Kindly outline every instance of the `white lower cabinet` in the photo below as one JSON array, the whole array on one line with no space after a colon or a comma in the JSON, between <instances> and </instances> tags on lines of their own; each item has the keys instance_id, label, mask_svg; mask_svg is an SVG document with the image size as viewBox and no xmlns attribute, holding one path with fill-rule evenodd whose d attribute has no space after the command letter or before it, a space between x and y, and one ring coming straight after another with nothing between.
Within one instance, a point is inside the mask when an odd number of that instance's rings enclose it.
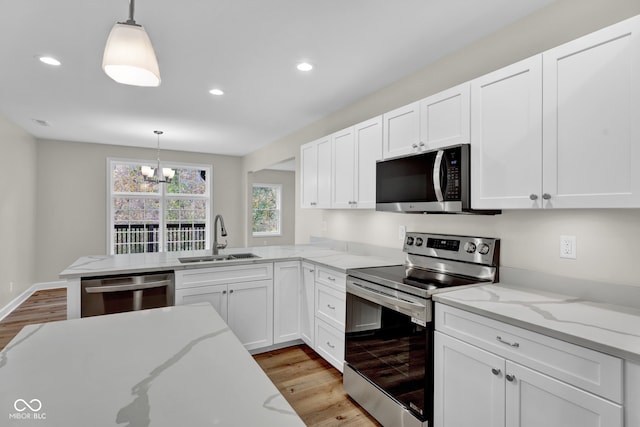
<instances>
[{"instance_id":1,"label":"white lower cabinet","mask_svg":"<svg viewBox=\"0 0 640 427\"><path fill-rule=\"evenodd\" d=\"M315 291L314 295L315 317L315 335L314 350L341 372L343 371L345 342L346 289L346 274L323 266L315 266Z\"/></svg>"},{"instance_id":2,"label":"white lower cabinet","mask_svg":"<svg viewBox=\"0 0 640 427\"><path fill-rule=\"evenodd\" d=\"M301 287L300 261L274 262L274 338L273 343L277 344L295 340L300 338L300 307L299 303Z\"/></svg>"},{"instance_id":3,"label":"white lower cabinet","mask_svg":"<svg viewBox=\"0 0 640 427\"><path fill-rule=\"evenodd\" d=\"M316 352L328 362L341 372L343 371L345 347L344 332L333 327L326 322L320 319L316 319L315 328L316 343L314 348Z\"/></svg>"},{"instance_id":4,"label":"white lower cabinet","mask_svg":"<svg viewBox=\"0 0 640 427\"><path fill-rule=\"evenodd\" d=\"M434 354L434 427L459 427L463 426L488 427L619 427L624 426L622 405L623 365L621 359L450 307L436 303L436 326Z\"/></svg>"},{"instance_id":5,"label":"white lower cabinet","mask_svg":"<svg viewBox=\"0 0 640 427\"><path fill-rule=\"evenodd\" d=\"M306 344L312 348L314 348L315 340L315 294L315 265L304 262L302 264L302 279L300 297L300 337Z\"/></svg>"},{"instance_id":6,"label":"white lower cabinet","mask_svg":"<svg viewBox=\"0 0 640 427\"><path fill-rule=\"evenodd\" d=\"M273 344L273 264L269 263L257 264L227 267L218 267L177 271L176 276L175 305L179 305L203 302L211 303L234 333L248 350L269 346Z\"/></svg>"}]
</instances>

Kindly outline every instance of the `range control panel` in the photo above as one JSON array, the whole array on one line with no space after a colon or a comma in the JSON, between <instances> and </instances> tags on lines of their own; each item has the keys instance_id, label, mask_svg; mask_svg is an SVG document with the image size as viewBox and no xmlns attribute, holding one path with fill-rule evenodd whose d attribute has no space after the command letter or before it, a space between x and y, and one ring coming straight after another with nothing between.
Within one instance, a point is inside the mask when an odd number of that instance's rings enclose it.
<instances>
[{"instance_id":1,"label":"range control panel","mask_svg":"<svg viewBox=\"0 0 640 427\"><path fill-rule=\"evenodd\" d=\"M497 265L499 254L500 240L495 238L447 235L423 233L407 232L405 240L403 250L409 254L420 255L486 265Z\"/></svg>"}]
</instances>

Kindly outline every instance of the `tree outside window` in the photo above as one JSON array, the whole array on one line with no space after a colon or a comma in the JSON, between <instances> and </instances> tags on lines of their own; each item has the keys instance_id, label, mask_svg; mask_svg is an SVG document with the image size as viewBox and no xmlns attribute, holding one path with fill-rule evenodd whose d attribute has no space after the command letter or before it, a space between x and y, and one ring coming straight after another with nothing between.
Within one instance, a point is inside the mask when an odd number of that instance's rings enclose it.
<instances>
[{"instance_id":1,"label":"tree outside window","mask_svg":"<svg viewBox=\"0 0 640 427\"><path fill-rule=\"evenodd\" d=\"M282 185L276 184L253 184L252 201L252 236L274 236L281 235L281 201Z\"/></svg>"}]
</instances>

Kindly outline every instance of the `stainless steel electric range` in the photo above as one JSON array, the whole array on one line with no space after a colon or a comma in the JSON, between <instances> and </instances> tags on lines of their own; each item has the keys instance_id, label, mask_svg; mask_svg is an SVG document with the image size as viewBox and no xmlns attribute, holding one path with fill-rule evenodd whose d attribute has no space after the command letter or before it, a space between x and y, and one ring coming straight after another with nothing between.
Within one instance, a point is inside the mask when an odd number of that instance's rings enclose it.
<instances>
[{"instance_id":1,"label":"stainless steel electric range","mask_svg":"<svg viewBox=\"0 0 640 427\"><path fill-rule=\"evenodd\" d=\"M407 254L405 265L352 269L347 271L347 296L345 361L343 383L348 394L384 426L425 427L432 425L433 405L433 294L482 283L496 282L498 278L500 239L423 233L407 233L403 249Z\"/></svg>"}]
</instances>

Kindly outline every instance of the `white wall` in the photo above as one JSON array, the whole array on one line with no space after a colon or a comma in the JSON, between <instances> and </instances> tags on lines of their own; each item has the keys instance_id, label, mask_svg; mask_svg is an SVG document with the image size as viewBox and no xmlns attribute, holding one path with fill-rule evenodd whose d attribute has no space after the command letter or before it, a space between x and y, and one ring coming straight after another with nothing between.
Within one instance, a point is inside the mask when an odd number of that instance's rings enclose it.
<instances>
[{"instance_id":1,"label":"white wall","mask_svg":"<svg viewBox=\"0 0 640 427\"><path fill-rule=\"evenodd\" d=\"M87 255L105 254L107 250L106 159L111 157L152 160L156 158L156 150L107 145L47 140L39 140L37 151L37 196L39 207L37 222L38 241L36 250L37 268L35 278L38 282L55 280L60 272L79 257ZM229 246L242 246L245 239L245 221L242 214L244 202L241 184L241 159L236 157L162 150L161 157L163 161L209 164L213 165L213 213L223 215L228 233Z\"/></svg>"},{"instance_id":2,"label":"white wall","mask_svg":"<svg viewBox=\"0 0 640 427\"><path fill-rule=\"evenodd\" d=\"M3 173L3 181L0 187L0 309L33 284L36 261L35 257L36 235L36 214L37 210L36 195L36 142L33 137L12 123L0 116L0 169Z\"/></svg>"},{"instance_id":3,"label":"white wall","mask_svg":"<svg viewBox=\"0 0 640 427\"><path fill-rule=\"evenodd\" d=\"M247 235L247 246L282 245L290 245L295 243L295 172L289 171L267 170L269 169L255 172L249 173L248 182L248 197L247 202L248 206ZM254 183L267 184L278 184L282 185L281 201L281 236L272 236L252 237L252 214L251 210L252 200L251 196L252 186Z\"/></svg>"},{"instance_id":4,"label":"white wall","mask_svg":"<svg viewBox=\"0 0 640 427\"><path fill-rule=\"evenodd\" d=\"M502 265L512 267L543 271L558 275L604 281L640 285L633 270L633 241L640 239L640 210L621 210L511 211L495 217L431 216L368 212L315 210L299 209L299 188L296 189L296 243L306 243L312 235L399 248L401 244L397 237L399 225L406 225L408 230L493 236L502 238ZM543 51L590 32L640 13L640 2L636 0L559 0L558 2L451 55L428 67L360 100L349 107L295 132L244 158L245 171L256 170L296 155L299 170L299 149L300 145L372 117ZM577 235L578 260L559 260L559 234Z\"/></svg>"}]
</instances>

